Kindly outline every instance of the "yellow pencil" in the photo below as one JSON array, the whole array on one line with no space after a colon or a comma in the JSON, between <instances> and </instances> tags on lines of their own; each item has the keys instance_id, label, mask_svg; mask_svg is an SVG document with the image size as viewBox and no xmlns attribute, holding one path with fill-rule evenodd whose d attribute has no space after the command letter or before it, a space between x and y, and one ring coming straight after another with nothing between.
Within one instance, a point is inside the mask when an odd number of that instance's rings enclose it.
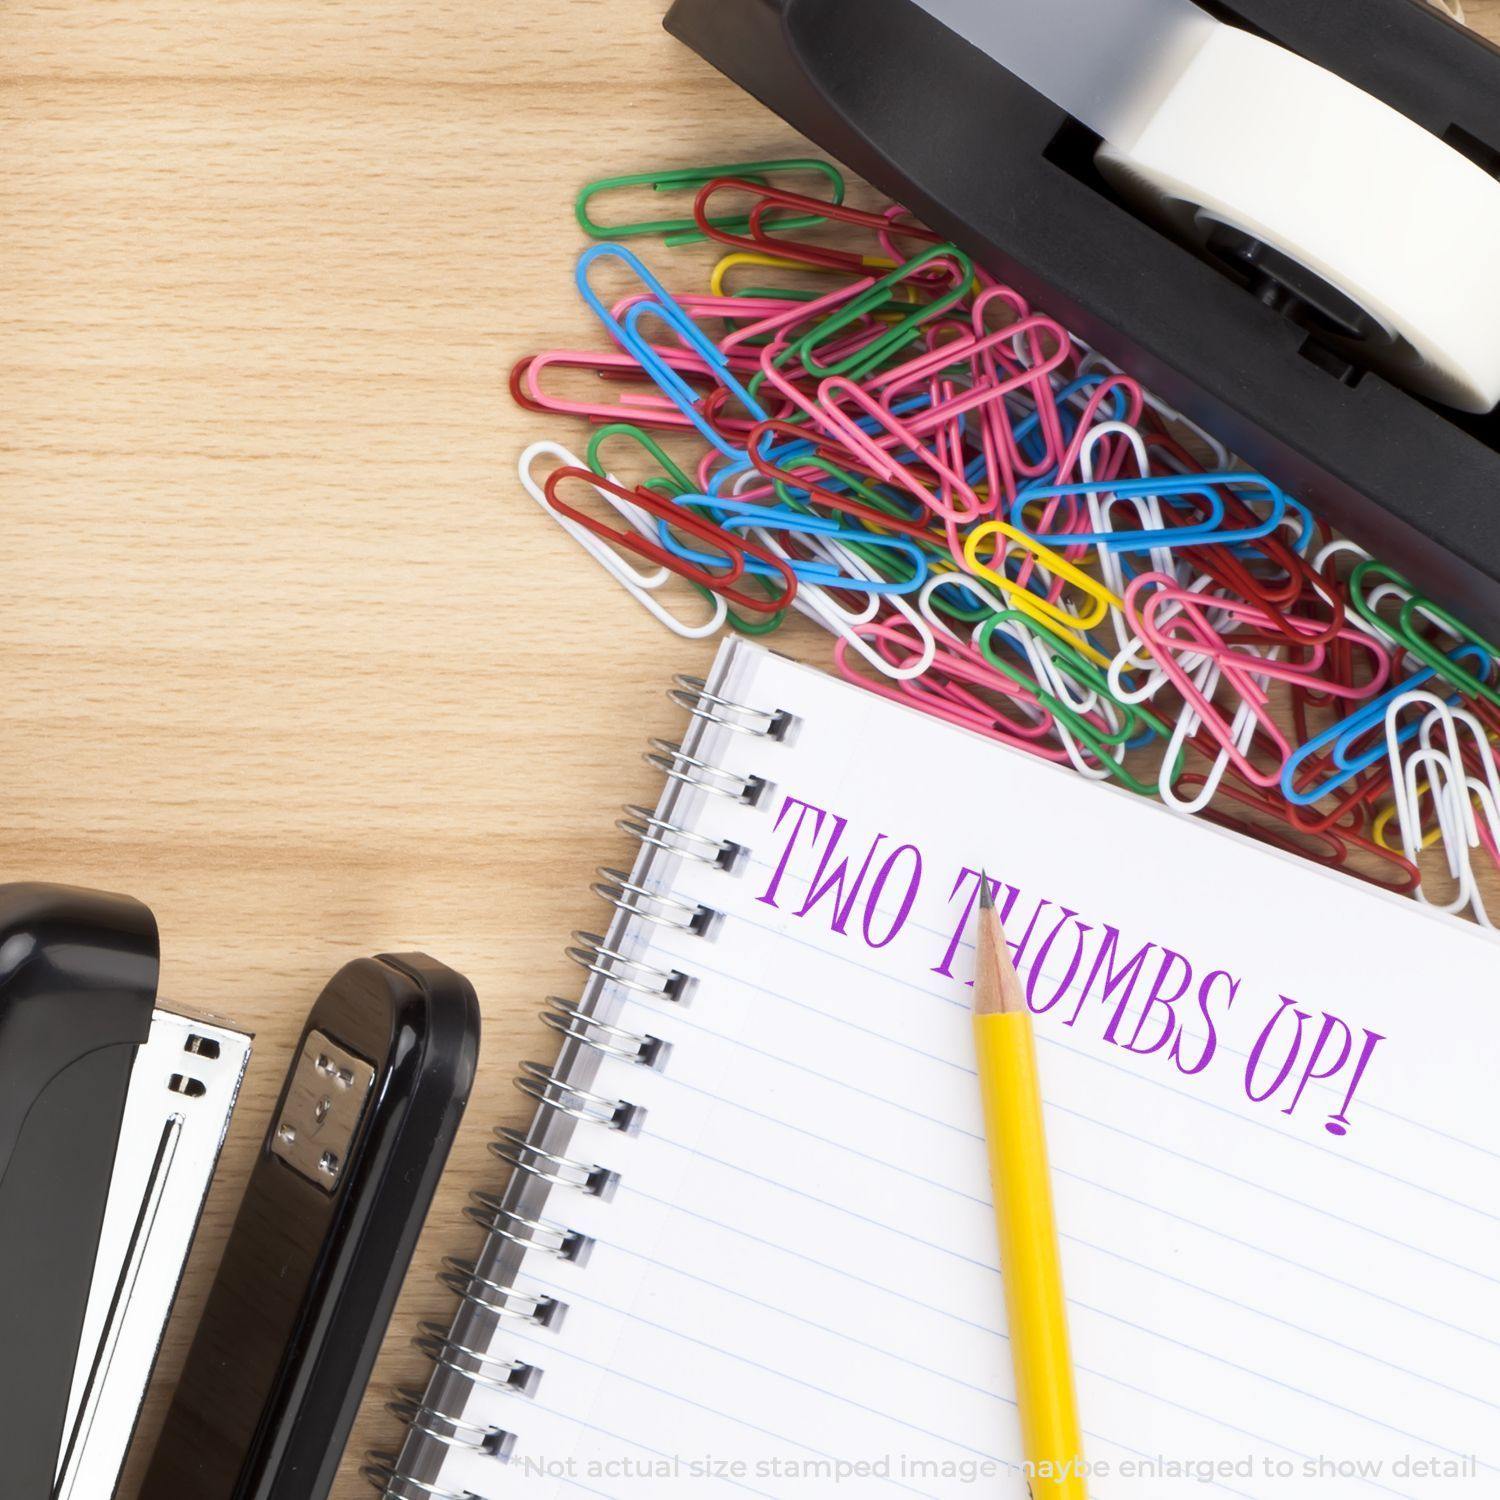
<instances>
[{"instance_id":1,"label":"yellow pencil","mask_svg":"<svg viewBox=\"0 0 1500 1500\"><path fill-rule=\"evenodd\" d=\"M1078 1415L1032 1023L1020 982L1013 966L986 878L981 883L973 1023L1000 1243L1002 1275L1028 1477L1033 1500L1086 1500L1082 1437Z\"/></svg>"}]
</instances>

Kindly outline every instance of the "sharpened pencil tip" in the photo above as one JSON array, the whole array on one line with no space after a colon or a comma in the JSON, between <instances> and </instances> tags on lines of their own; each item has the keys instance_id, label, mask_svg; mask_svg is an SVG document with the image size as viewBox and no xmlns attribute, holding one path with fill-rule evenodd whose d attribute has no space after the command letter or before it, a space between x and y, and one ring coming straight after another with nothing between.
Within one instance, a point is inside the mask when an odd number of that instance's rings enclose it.
<instances>
[{"instance_id":1,"label":"sharpened pencil tip","mask_svg":"<svg viewBox=\"0 0 1500 1500\"><path fill-rule=\"evenodd\" d=\"M1027 1009L1024 989L1015 968L992 897L987 876L982 876L981 896L976 947L976 969L973 994L973 1006L977 1014L1012 1013Z\"/></svg>"},{"instance_id":2,"label":"sharpened pencil tip","mask_svg":"<svg viewBox=\"0 0 1500 1500\"><path fill-rule=\"evenodd\" d=\"M981 880L979 896L979 910L986 911L993 909L994 902L990 883L986 872L981 869Z\"/></svg>"}]
</instances>

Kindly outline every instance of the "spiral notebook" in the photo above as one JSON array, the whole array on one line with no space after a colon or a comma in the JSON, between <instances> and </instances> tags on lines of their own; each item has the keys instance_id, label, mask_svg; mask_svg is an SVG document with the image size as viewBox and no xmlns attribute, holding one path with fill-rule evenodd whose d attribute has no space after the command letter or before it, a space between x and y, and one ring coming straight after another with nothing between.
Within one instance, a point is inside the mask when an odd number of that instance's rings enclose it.
<instances>
[{"instance_id":1,"label":"spiral notebook","mask_svg":"<svg viewBox=\"0 0 1500 1500\"><path fill-rule=\"evenodd\" d=\"M1036 1018L1094 1500L1495 1496L1500 1490L1500 1117L1492 1084L1500 1040L1494 936L943 724L745 643L731 643L704 684L680 685L684 742L650 751L666 782L660 805L626 814L641 857L596 889L616 910L605 934L575 939L583 996L548 1013L565 1040L556 1062L524 1065L518 1082L539 1104L531 1130L494 1141L510 1184L468 1210L488 1232L477 1260L447 1263L460 1304L454 1325L422 1332L436 1369L400 1454L375 1460L369 1473L393 1497L1024 1496L1025 1490L968 1023L969 918L986 865Z\"/></svg>"}]
</instances>

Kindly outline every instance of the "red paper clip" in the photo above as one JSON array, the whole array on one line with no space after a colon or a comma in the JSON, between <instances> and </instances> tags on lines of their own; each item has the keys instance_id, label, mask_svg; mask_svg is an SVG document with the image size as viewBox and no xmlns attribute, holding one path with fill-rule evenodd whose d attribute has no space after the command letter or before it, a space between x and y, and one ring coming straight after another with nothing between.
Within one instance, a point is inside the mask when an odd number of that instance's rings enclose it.
<instances>
[{"instance_id":1,"label":"red paper clip","mask_svg":"<svg viewBox=\"0 0 1500 1500\"><path fill-rule=\"evenodd\" d=\"M745 537L732 535L712 522L645 487L630 489L583 468L566 466L555 471L545 482L544 493L557 512L621 548L666 568L690 582L718 593L738 608L770 615L790 606L797 592L797 578L784 560ZM612 494L697 539L724 555L724 571L705 569L635 531L612 527L569 505L556 493L561 485L574 479ZM731 587L746 576L746 558L753 558L781 577L783 589L774 595L749 594Z\"/></svg>"}]
</instances>

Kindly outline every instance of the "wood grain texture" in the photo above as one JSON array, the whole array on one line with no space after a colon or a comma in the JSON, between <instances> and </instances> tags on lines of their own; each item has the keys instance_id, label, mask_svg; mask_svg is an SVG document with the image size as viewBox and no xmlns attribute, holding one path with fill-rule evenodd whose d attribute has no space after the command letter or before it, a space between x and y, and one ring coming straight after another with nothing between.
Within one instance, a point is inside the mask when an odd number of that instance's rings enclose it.
<instances>
[{"instance_id":1,"label":"wood grain texture","mask_svg":"<svg viewBox=\"0 0 1500 1500\"><path fill-rule=\"evenodd\" d=\"M706 665L713 647L676 641L581 565L571 542L537 517L512 478L516 451L543 431L503 398L504 375L515 356L541 345L596 340L572 292L572 195L581 179L612 170L781 154L797 143L789 131L661 33L662 0L361 0L11 0L0 12L0 107L7 168L0 180L0 452L11 561L0 609L5 671L3 875L126 889L154 907L163 928L166 997L256 1031L250 1076L175 1318L143 1436L150 1443L304 1015L327 977L352 955L420 946L466 972L480 990L486 1027L481 1078L340 1480L340 1500L366 1493L355 1472L360 1451L398 1436L379 1397L423 1368L408 1342L417 1318L446 1318L453 1299L432 1280L438 1257L478 1240L458 1212L470 1188L497 1183L487 1128L525 1113L508 1080L518 1057L551 1052L535 1013L544 995L578 988L561 948L569 929L603 920L586 887L594 865L628 854L611 821L620 801L652 799L657 780L636 754L643 736L678 725L660 690L669 674ZM1500 0L1481 0L1470 15L1500 37Z\"/></svg>"}]
</instances>

